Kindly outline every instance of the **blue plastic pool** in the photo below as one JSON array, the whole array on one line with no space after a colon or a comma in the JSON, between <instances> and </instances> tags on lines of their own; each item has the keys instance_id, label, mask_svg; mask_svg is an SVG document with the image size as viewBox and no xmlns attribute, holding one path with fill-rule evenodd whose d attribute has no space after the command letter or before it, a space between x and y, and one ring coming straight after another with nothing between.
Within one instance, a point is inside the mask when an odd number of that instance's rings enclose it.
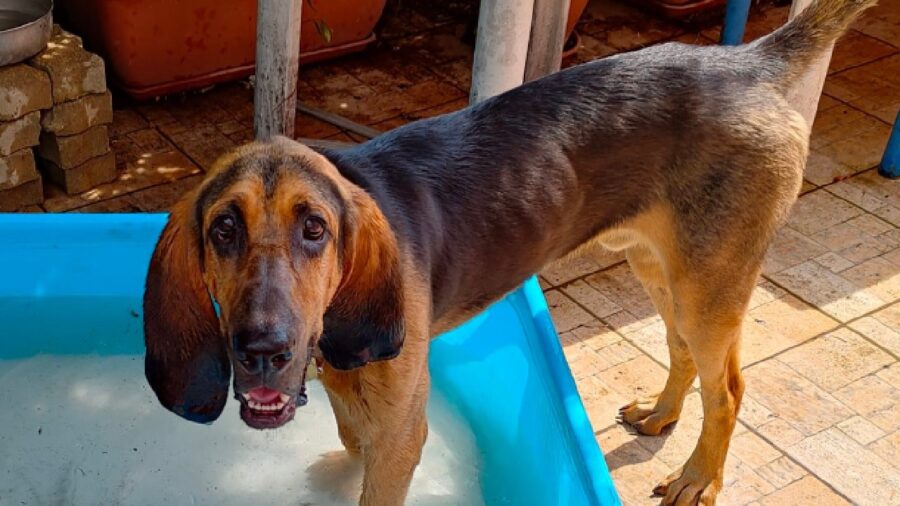
<instances>
[{"instance_id":1,"label":"blue plastic pool","mask_svg":"<svg viewBox=\"0 0 900 506\"><path fill-rule=\"evenodd\" d=\"M36 504L50 495L41 488L64 487L71 497L86 497L73 483L102 481L104 476L91 476L92 459L141 459L142 469L152 469L154 456L167 451L165 433L189 425L173 415L161 418L168 426L153 427L160 434L131 449L127 441L96 443L91 437L100 436L108 420L99 414L133 401L135 425L141 413L160 416L147 388L132 392L91 380L66 380L67 375L51 371L54 357L81 361L99 375L113 360L138 362L143 350L141 330L141 299L145 270L166 215L0 215L0 405L3 411L36 410L34 426L0 425L0 502L34 496ZM485 504L544 505L620 504L566 362L537 281L533 279L458 329L439 337L433 344L430 362L434 397L446 401L455 416L462 420L477 447L479 493ZM57 419L68 417L70 409L39 401L57 389L66 391L60 398L98 412L84 417L91 426L78 429L78 442L66 443L72 464L57 482L37 483L27 481L27 467L40 467L50 454L12 458L5 450L29 437L39 449ZM135 486L166 488L159 475L144 470L114 491L121 502L137 504ZM212 444L227 445L230 440L216 433L218 422L209 427L198 426L196 439L208 438ZM222 491L198 490L189 499L201 505ZM7 405L11 395L19 400L16 406ZM240 447L231 452L240 458ZM21 389L35 389L25 396ZM191 466L187 473L202 471Z\"/></svg>"}]
</instances>

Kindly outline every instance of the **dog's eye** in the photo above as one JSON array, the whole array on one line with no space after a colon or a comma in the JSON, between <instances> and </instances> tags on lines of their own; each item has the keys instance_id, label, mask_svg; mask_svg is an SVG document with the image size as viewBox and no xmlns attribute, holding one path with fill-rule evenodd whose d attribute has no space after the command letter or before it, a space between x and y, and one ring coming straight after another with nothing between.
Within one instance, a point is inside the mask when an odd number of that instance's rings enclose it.
<instances>
[{"instance_id":1,"label":"dog's eye","mask_svg":"<svg viewBox=\"0 0 900 506\"><path fill-rule=\"evenodd\" d=\"M234 240L235 234L235 220L229 216L224 216L216 221L212 232L215 240L221 244L229 244Z\"/></svg>"},{"instance_id":2,"label":"dog's eye","mask_svg":"<svg viewBox=\"0 0 900 506\"><path fill-rule=\"evenodd\" d=\"M305 240L318 241L323 237L325 232L325 224L320 218L314 217L307 217L304 222L303 236Z\"/></svg>"}]
</instances>

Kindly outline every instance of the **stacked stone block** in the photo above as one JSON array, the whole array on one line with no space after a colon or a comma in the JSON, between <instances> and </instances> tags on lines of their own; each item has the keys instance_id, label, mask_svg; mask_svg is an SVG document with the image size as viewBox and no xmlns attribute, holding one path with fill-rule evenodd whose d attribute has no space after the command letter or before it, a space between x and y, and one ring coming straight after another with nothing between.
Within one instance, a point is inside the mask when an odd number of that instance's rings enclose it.
<instances>
[{"instance_id":1,"label":"stacked stone block","mask_svg":"<svg viewBox=\"0 0 900 506\"><path fill-rule=\"evenodd\" d=\"M116 178L116 166L114 154L110 150L107 125L112 122L112 107L111 96L106 86L104 63L100 57L83 49L80 38L56 28L47 48L29 61L30 65L45 72L50 79L52 92L52 107L42 113L40 141L35 151L42 171L47 178L63 187L68 194L80 193Z\"/></svg>"},{"instance_id":2,"label":"stacked stone block","mask_svg":"<svg viewBox=\"0 0 900 506\"><path fill-rule=\"evenodd\" d=\"M0 213L43 202L42 175L62 186L68 194L80 193L100 184L111 181L117 176L115 158L110 149L107 127L112 121L112 100L106 85L104 64L101 58L84 50L80 38L54 27L53 35L46 49L26 62L0 68Z\"/></svg>"},{"instance_id":3,"label":"stacked stone block","mask_svg":"<svg viewBox=\"0 0 900 506\"><path fill-rule=\"evenodd\" d=\"M46 73L23 64L0 67L0 212L15 210L22 207L43 202L42 178L36 169L32 147L38 145L41 131L41 109L49 108L52 104L51 83Z\"/></svg>"}]
</instances>

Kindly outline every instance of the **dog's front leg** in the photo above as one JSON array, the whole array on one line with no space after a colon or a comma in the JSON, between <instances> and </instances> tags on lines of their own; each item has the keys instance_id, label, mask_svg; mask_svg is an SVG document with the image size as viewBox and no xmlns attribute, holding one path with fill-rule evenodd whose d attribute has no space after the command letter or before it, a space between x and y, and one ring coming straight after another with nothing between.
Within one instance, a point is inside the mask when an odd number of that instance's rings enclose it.
<instances>
[{"instance_id":1,"label":"dog's front leg","mask_svg":"<svg viewBox=\"0 0 900 506\"><path fill-rule=\"evenodd\" d=\"M420 460L427 433L426 407L430 384L427 365L428 343L426 339L407 339L407 344L399 357L390 361L372 363L362 369L359 380L360 392L357 405L364 414L365 422L361 432L365 434L363 446L364 477L360 504L364 506L399 506L404 503L414 471Z\"/></svg>"},{"instance_id":2,"label":"dog's front leg","mask_svg":"<svg viewBox=\"0 0 900 506\"><path fill-rule=\"evenodd\" d=\"M372 443L364 450L364 461L365 471L360 502L361 506L399 506L403 504L407 495L414 471L420 460L427 433L427 423L425 411L426 395L418 395L414 405L404 413L395 413L396 419L382 428L373 438Z\"/></svg>"}]
</instances>

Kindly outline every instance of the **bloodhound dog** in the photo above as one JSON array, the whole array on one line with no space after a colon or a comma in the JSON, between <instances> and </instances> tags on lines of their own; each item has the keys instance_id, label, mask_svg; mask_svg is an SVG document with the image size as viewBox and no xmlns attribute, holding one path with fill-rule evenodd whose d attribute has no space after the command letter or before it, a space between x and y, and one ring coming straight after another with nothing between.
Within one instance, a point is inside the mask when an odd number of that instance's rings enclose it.
<instances>
[{"instance_id":1,"label":"bloodhound dog","mask_svg":"<svg viewBox=\"0 0 900 506\"><path fill-rule=\"evenodd\" d=\"M788 24L754 43L737 47L697 47L672 43L583 64L527 84L461 111L409 124L348 150L314 150L287 139L248 145L222 158L203 183L174 207L151 260L145 294L146 377L163 406L189 420L209 423L223 412L231 376L242 419L252 428L271 428L286 424L303 401L305 376L312 356L323 358L322 376L345 449L363 460L361 505L402 505L426 438L427 356L430 339L480 311L552 261L593 243L623 252L666 323L671 368L660 394L622 407L620 418L643 434L656 435L678 419L686 393L699 374L704 415L701 436L687 463L653 489L666 505L713 504L723 482L723 466L744 388L739 358L741 324L770 239L797 197L807 154L809 126L784 98L787 90L873 0L819 0Z\"/></svg>"}]
</instances>

